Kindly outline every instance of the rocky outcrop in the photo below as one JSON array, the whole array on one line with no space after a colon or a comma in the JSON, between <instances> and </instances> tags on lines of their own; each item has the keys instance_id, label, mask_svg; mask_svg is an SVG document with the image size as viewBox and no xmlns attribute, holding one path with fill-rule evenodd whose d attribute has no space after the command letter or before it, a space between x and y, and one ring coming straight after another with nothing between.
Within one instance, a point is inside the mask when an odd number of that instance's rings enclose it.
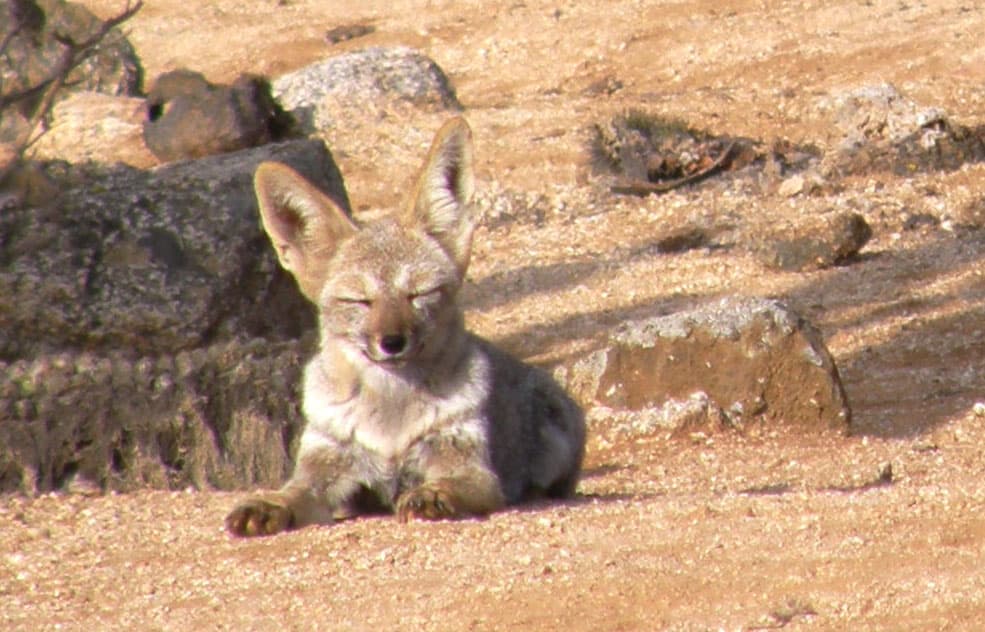
<instances>
[{"instance_id":1,"label":"rocky outcrop","mask_svg":"<svg viewBox=\"0 0 985 632\"><path fill-rule=\"evenodd\" d=\"M66 47L58 38L67 37L76 42L82 42L96 33L103 22L81 5L61 0L18 0L0 8L0 41L7 41L7 45L0 57L0 96L10 95L38 85L50 77ZM83 61L69 76L61 93L64 97L74 91L91 91L114 95L136 95L142 91L143 70L133 48L121 30L117 28L112 30L88 58ZM29 117L41 95L18 102L19 107L5 112L7 123L0 126L0 141L11 138L20 130L12 121L19 116Z\"/></svg>"},{"instance_id":2,"label":"rocky outcrop","mask_svg":"<svg viewBox=\"0 0 985 632\"><path fill-rule=\"evenodd\" d=\"M297 390L303 351L315 345L314 311L280 267L260 227L252 182L254 169L263 159L287 162L348 209L342 178L323 143L305 139L144 171L122 167L70 172L65 181L77 180L51 208L13 208L0 215L0 391L0 490L44 491L82 480L101 489L127 489L145 484L158 487L276 485L289 470L292 443L302 423Z\"/></svg>"},{"instance_id":3,"label":"rocky outcrop","mask_svg":"<svg viewBox=\"0 0 985 632\"><path fill-rule=\"evenodd\" d=\"M832 149L826 154L822 168L828 174L857 174L884 171L905 175L928 170L953 170L968 162L978 162L985 159L985 130L960 124L939 108L922 106L903 95L891 84L875 84L848 90L825 100L820 106L832 112L833 126Z\"/></svg>"}]
</instances>

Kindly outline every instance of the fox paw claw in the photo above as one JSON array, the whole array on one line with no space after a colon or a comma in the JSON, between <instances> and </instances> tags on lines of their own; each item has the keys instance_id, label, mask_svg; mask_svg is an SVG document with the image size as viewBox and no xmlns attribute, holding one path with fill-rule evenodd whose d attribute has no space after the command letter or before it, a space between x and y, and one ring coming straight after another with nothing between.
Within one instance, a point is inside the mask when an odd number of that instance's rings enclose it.
<instances>
[{"instance_id":1,"label":"fox paw claw","mask_svg":"<svg viewBox=\"0 0 985 632\"><path fill-rule=\"evenodd\" d=\"M271 535L290 529L293 525L293 514L289 508L263 499L255 498L244 501L236 506L228 515L225 520L226 529L232 534L243 537Z\"/></svg>"},{"instance_id":2,"label":"fox paw claw","mask_svg":"<svg viewBox=\"0 0 985 632\"><path fill-rule=\"evenodd\" d=\"M427 486L420 486L406 493L397 502L397 517L402 522L406 522L412 519L420 519L435 520L458 517L458 513L450 495L445 490L432 488Z\"/></svg>"}]
</instances>

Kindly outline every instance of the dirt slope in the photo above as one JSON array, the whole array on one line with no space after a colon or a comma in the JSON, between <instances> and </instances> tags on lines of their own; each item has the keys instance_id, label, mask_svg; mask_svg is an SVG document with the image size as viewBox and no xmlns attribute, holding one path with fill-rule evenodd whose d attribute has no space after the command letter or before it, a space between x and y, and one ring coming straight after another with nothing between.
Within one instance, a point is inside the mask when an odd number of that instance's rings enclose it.
<instances>
[{"instance_id":1,"label":"dirt slope","mask_svg":"<svg viewBox=\"0 0 985 632\"><path fill-rule=\"evenodd\" d=\"M513 194L541 211L479 231L468 292L470 326L526 357L543 362L569 361L624 318L669 312L729 293L782 297L822 328L845 380L858 431L850 438L809 437L764 429L745 436L720 435L673 441L600 422L591 429L585 477L575 501L506 511L483 521L401 525L387 518L367 518L256 541L231 541L220 526L237 495L202 492L0 499L0 629L584 630L721 629L979 629L985 610L985 406L972 408L985 398L985 236L952 226L948 218L985 195L985 165L969 165L959 171L854 177L821 201L782 197L772 190L710 185L650 199L598 199L587 178L584 145L591 124L632 106L679 117L713 132L818 144L830 143L830 116L820 104L839 90L887 81L918 102L942 108L967 124L985 121L985 10L966 0L782 2L719 1L641 2L317 2L313 0L185 2L154 0L129 25L149 76L185 65L225 81L244 71L280 75L332 53L368 45L406 44L422 48L449 73L476 133L483 195ZM808 273L768 272L749 255L729 249L662 254L649 247L667 226L734 213L803 213L824 205L853 205L872 223L876 235L853 265ZM412 122L380 115L328 133L358 210L387 205L398 197L443 115L420 112ZM376 32L332 47L324 41L325 30L351 22L372 23ZM117 0L83 2L103 16L120 9ZM922 213L944 220L908 229L907 219ZM879 484L888 464L893 482Z\"/></svg>"}]
</instances>

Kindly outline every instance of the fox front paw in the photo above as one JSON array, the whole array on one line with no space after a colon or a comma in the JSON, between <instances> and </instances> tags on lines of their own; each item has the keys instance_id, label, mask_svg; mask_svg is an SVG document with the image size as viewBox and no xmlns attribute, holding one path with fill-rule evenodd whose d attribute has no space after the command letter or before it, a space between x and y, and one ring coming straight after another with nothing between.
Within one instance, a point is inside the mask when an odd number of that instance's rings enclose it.
<instances>
[{"instance_id":1,"label":"fox front paw","mask_svg":"<svg viewBox=\"0 0 985 632\"><path fill-rule=\"evenodd\" d=\"M400 522L406 522L412 519L420 519L435 520L460 517L460 513L456 508L456 504L452 494L447 490L437 486L421 485L407 492L398 499L396 507L397 516Z\"/></svg>"},{"instance_id":2,"label":"fox front paw","mask_svg":"<svg viewBox=\"0 0 985 632\"><path fill-rule=\"evenodd\" d=\"M229 513L225 520L226 529L235 536L248 537L271 535L291 529L294 525L294 517L292 511L286 506L260 498L253 498L242 502Z\"/></svg>"}]
</instances>

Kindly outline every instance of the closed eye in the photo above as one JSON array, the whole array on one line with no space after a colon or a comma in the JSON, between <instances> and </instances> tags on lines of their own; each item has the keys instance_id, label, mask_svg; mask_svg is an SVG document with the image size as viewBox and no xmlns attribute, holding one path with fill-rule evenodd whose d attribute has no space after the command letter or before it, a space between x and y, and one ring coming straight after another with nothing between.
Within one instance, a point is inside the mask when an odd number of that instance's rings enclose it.
<instances>
[{"instance_id":1,"label":"closed eye","mask_svg":"<svg viewBox=\"0 0 985 632\"><path fill-rule=\"evenodd\" d=\"M340 303L367 307L371 306L372 302L370 299L364 297L344 296L336 296L335 300Z\"/></svg>"},{"instance_id":2,"label":"closed eye","mask_svg":"<svg viewBox=\"0 0 985 632\"><path fill-rule=\"evenodd\" d=\"M441 294L445 287L441 285L431 288L417 291L410 294L410 298L413 299L431 296L436 296Z\"/></svg>"},{"instance_id":3,"label":"closed eye","mask_svg":"<svg viewBox=\"0 0 985 632\"><path fill-rule=\"evenodd\" d=\"M439 286L437 287L412 293L408 297L415 306L422 306L436 301L441 298L443 291L443 286Z\"/></svg>"}]
</instances>

